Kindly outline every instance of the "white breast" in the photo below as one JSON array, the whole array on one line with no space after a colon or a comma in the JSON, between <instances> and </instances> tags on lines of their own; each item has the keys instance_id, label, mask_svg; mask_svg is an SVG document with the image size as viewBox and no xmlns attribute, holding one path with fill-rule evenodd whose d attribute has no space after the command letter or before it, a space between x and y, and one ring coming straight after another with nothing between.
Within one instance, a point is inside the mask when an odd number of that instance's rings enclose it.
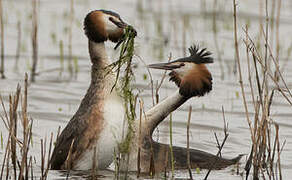
<instances>
[{"instance_id":1,"label":"white breast","mask_svg":"<svg viewBox=\"0 0 292 180\"><path fill-rule=\"evenodd\" d=\"M125 115L125 111L122 97L118 96L114 90L110 95L106 97L105 101L104 110L104 127L96 143L96 164L99 169L104 169L108 167L111 163L113 161L114 151L118 152L117 151L117 146L122 140L124 135L126 135L127 131L124 120ZM74 168L80 170L87 170L92 168L94 149L89 149L83 154L79 161Z\"/></svg>"}]
</instances>

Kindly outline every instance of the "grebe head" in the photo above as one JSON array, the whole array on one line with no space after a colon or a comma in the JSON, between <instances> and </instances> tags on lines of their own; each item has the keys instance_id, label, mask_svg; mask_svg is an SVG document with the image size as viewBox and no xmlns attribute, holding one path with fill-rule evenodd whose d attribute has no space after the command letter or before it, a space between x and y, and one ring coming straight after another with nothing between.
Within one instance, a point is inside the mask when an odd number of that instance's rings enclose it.
<instances>
[{"instance_id":1,"label":"grebe head","mask_svg":"<svg viewBox=\"0 0 292 180\"><path fill-rule=\"evenodd\" d=\"M206 67L205 64L209 63L213 63L213 58L209 56L212 54L208 51L206 51L206 48L199 50L198 46L193 45L189 48L190 56L182 58L166 63L161 63L148 65L149 68L168 70L170 70L169 77L170 75L170 81L173 81L180 88L179 90L180 94L186 97L198 96L202 96L211 91L212 89L212 76Z\"/></svg>"},{"instance_id":2,"label":"grebe head","mask_svg":"<svg viewBox=\"0 0 292 180\"><path fill-rule=\"evenodd\" d=\"M126 28L127 24L120 18L119 14L116 13L111 11L105 10L96 10L87 14L84 21L84 26L85 34L87 35L88 39L94 42L98 43L106 41L109 39L113 42L117 42L120 40L124 33L124 28Z\"/></svg>"}]
</instances>

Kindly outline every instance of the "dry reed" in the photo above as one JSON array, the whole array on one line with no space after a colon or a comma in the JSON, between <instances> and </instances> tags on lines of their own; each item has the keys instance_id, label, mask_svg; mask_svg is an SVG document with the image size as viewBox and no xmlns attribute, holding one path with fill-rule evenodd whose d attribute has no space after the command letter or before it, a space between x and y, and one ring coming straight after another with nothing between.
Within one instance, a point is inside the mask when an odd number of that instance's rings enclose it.
<instances>
[{"instance_id":1,"label":"dry reed","mask_svg":"<svg viewBox=\"0 0 292 180\"><path fill-rule=\"evenodd\" d=\"M217 57L219 64L219 65L221 72L221 79L224 79L224 68L221 55L221 51L219 47L218 39L218 35L217 18L218 14L217 12L217 8L218 4L217 0L214 0L213 9L212 28L214 41L215 47L217 53Z\"/></svg>"},{"instance_id":2,"label":"dry reed","mask_svg":"<svg viewBox=\"0 0 292 180\"><path fill-rule=\"evenodd\" d=\"M3 79L5 78L4 69L4 56L5 58L4 51L4 28L3 15L3 11L2 0L0 0L0 22L1 38L1 64L0 71L2 80Z\"/></svg>"},{"instance_id":3,"label":"dry reed","mask_svg":"<svg viewBox=\"0 0 292 180\"><path fill-rule=\"evenodd\" d=\"M262 24L260 22L260 29L264 39L265 47L263 52L259 51L260 46L256 46L249 34L247 25L244 30L245 34L245 38L244 42L246 46L246 52L248 68L248 77L251 93L253 106L253 110L255 113L254 118L254 122L252 123L249 117L249 112L247 104L245 91L243 85L240 62L237 38L236 3L235 5L235 0L233 0L234 14L234 34L236 58L239 75L239 81L241 88L246 117L250 130L252 143L251 152L245 166L246 174L246 179L248 179L251 168L252 170L254 179L264 178L268 177L270 179L282 179L281 171L280 156L281 152L279 136L279 125L271 118L271 107L275 91L279 91L291 106L292 95L279 69L279 61L278 57L274 58L272 51L272 49L269 44L270 41L269 36L269 24L268 1L265 0L265 5L261 5L265 10L265 31ZM276 87L271 91L269 87L271 81ZM274 65L274 73L271 72L272 70L270 65L272 61ZM251 64L249 58L250 54L253 59L253 67ZM251 74L252 68L254 68L255 74L253 78ZM256 88L254 88L252 78L255 79ZM274 141L272 139L272 134L276 134ZM279 84L279 80L284 85L282 88ZM277 20L279 20L280 13L278 12ZM277 44L276 49L276 57L278 54ZM273 125L275 129L273 132Z\"/></svg>"},{"instance_id":4,"label":"dry reed","mask_svg":"<svg viewBox=\"0 0 292 180\"><path fill-rule=\"evenodd\" d=\"M35 81L36 71L38 59L38 12L39 0L32 0L32 34L32 48L33 52L32 57L33 60L31 72L31 81L33 82Z\"/></svg>"},{"instance_id":5,"label":"dry reed","mask_svg":"<svg viewBox=\"0 0 292 180\"><path fill-rule=\"evenodd\" d=\"M68 40L69 44L68 42L68 69L71 76L73 75L73 70L72 59L73 61L72 54L72 31L74 16L74 1L72 0L70 2L70 8L69 21L69 25Z\"/></svg>"},{"instance_id":6,"label":"dry reed","mask_svg":"<svg viewBox=\"0 0 292 180\"><path fill-rule=\"evenodd\" d=\"M33 164L31 155L28 159L29 152L29 148L32 140L32 119L29 119L27 113L27 94L28 78L27 74L25 75L24 88L23 95L22 95L20 86L18 84L15 94L10 96L9 101L9 113L7 113L2 97L0 95L0 100L4 114L5 115L0 115L0 117L9 133L6 146L1 170L0 179L6 176L6 178L12 178L11 173L11 169L13 173L13 179L20 179L18 180L26 179L33 178ZM53 134L51 134L49 146L48 153L46 153L46 139L44 143L41 139L41 174L40 179L43 180L47 179L47 177L50 165L49 158L50 160L52 146ZM17 134L18 130L18 119L20 119L22 127L23 133L22 141L19 139ZM19 99L22 99L21 110L18 114ZM20 151L20 154L16 153Z\"/></svg>"},{"instance_id":7,"label":"dry reed","mask_svg":"<svg viewBox=\"0 0 292 180\"><path fill-rule=\"evenodd\" d=\"M228 130L228 125L226 124L225 115L224 109L222 106L222 111L224 126L224 138L221 144L220 144L216 133L214 133L218 146L218 151L216 155L217 157L221 156L221 152L227 139L229 135ZM211 165L208 170L208 171L205 176L204 179L204 180L208 180L207 179L210 173L215 166L217 162L218 159L215 159L215 160Z\"/></svg>"},{"instance_id":8,"label":"dry reed","mask_svg":"<svg viewBox=\"0 0 292 180\"><path fill-rule=\"evenodd\" d=\"M18 65L20 56L21 46L21 37L22 33L21 28L21 24L20 19L17 24L17 32L18 30L17 37L17 43L16 52L15 61L14 70L17 71L18 71Z\"/></svg>"},{"instance_id":9,"label":"dry reed","mask_svg":"<svg viewBox=\"0 0 292 180\"><path fill-rule=\"evenodd\" d=\"M193 179L191 169L190 157L189 144L189 138L190 124L192 109L192 105L191 107L190 105L189 110L187 125L187 162L189 174L191 180Z\"/></svg>"},{"instance_id":10,"label":"dry reed","mask_svg":"<svg viewBox=\"0 0 292 180\"><path fill-rule=\"evenodd\" d=\"M175 171L174 164L175 163L174 160L173 147L172 132L173 132L172 129L172 113L170 113L169 128L169 142L170 140L169 146L171 157L171 178L174 179L174 169Z\"/></svg>"}]
</instances>

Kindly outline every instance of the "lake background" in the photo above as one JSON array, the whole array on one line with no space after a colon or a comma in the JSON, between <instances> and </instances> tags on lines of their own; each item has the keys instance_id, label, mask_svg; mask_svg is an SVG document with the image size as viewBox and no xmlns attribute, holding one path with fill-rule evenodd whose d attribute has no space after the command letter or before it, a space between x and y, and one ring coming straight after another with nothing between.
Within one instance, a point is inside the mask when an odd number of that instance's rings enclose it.
<instances>
[{"instance_id":1,"label":"lake background","mask_svg":"<svg viewBox=\"0 0 292 180\"><path fill-rule=\"evenodd\" d=\"M40 139L49 139L51 133L57 134L58 127L64 128L77 109L90 83L90 62L88 52L87 39L83 31L83 20L87 13L96 9L106 9L118 12L124 21L134 26L138 33L135 43L134 73L136 78L134 85L140 92L140 98L144 99L145 111L152 106L152 100L150 78L144 63L148 64L168 61L170 54L173 60L188 55L187 48L194 44L199 44L213 53L214 63L207 66L213 75L213 90L206 96L190 100L173 113L173 145L186 147L186 127L189 105L193 109L191 121L190 147L216 154L218 150L213 132L216 132L220 141L224 139L222 110L224 106L226 120L228 124L229 137L222 151L223 156L231 158L241 154L249 154L251 146L250 133L244 110L236 67L233 28L233 6L231 0L218 1L164 0L159 1L149 0L128 0L114 1L74 0L74 18L72 22L72 44L73 68L77 71L72 77L68 70L68 54L70 23L70 1L61 0L41 0L39 8L38 30L39 58L37 69L38 75L35 82L30 84L28 90L28 113L33 120L33 146L30 150L30 154L36 159L36 167L40 167ZM6 106L9 102L9 95L14 92L18 83L23 85L24 73L30 71L32 64L32 48L31 44L32 20L32 2L27 0L2 0L3 6L5 53L5 79L0 79L0 92ZM264 41L261 36L260 23L265 23L264 14L264 1L243 0L237 2L238 17L238 30L240 54L243 73L243 81L246 92L251 118L253 117L251 93L248 82L247 65L244 41L245 35L243 29L248 23L250 36L264 47ZM281 156L283 179L287 179L292 176L292 108L279 92L275 94L271 110L271 118L280 125L280 144L286 141ZM280 66L283 70L283 75L289 88L292 88L292 64L290 55L292 44L292 1L282 1L279 30L280 54L279 52ZM236 175L234 166L224 170L211 172L209 179L242 179L241 175ZM155 134L154 139L164 143L169 143L169 122L167 118L159 127ZM177 88L173 83L165 80L160 91L160 100L172 94ZM152 78L155 86L160 82L163 71L151 70ZM114 43L107 43L108 53L113 60L117 60L119 51L113 51ZM18 22L20 22L21 34L20 56L17 64L16 55L18 39ZM0 131L3 137L5 146L8 132L0 120ZM64 178L61 172L50 171L49 178ZM182 178L188 177L187 171L176 171L176 178ZM207 172L201 170L200 174L194 173L194 179L202 179ZM243 172L247 156L243 156L239 171ZM113 173L109 171L101 171L105 178L112 178ZM64 60L63 65L60 56L60 45L61 41L63 45ZM2 147L0 151L0 161L1 163L6 149ZM272 10L272 2L268 1L269 14ZM275 86L271 80L270 86L272 90ZM276 35L271 35L274 44Z\"/></svg>"}]
</instances>

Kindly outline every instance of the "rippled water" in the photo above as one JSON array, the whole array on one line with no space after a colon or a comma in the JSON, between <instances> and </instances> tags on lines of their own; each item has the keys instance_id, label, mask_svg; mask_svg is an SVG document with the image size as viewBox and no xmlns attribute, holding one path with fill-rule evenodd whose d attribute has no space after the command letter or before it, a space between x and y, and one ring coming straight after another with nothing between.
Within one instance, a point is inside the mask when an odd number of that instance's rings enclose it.
<instances>
[{"instance_id":1,"label":"rippled water","mask_svg":"<svg viewBox=\"0 0 292 180\"><path fill-rule=\"evenodd\" d=\"M70 78L67 68L67 63L65 55L65 71L60 74L60 64L59 41L64 41L64 54L68 55L68 23L69 1L42 0L40 4L39 31L39 60L38 69L40 73L35 83L29 84L28 105L29 115L34 119L33 130L33 139L34 145L30 152L38 161L40 157L40 139L48 138L51 132L56 133L59 125L63 128L78 108L81 99L85 93L90 81L90 62L88 57L87 40L83 32L82 22L84 17L90 10L99 9L110 9L119 13L124 20L135 27L139 33L136 39L136 54L147 64L159 61L167 61L170 53L173 59L184 56L187 48L193 43L202 45L210 50L215 58L215 63L208 66L213 75L214 82L213 91L204 97L191 99L173 114L173 139L176 146L186 147L186 125L189 105L193 108L191 123L190 147L199 149L216 154L217 150L214 132L218 134L220 141L224 138L223 128L222 107L224 107L230 135L222 151L224 157L233 157L239 154L249 154L251 145L250 134L240 93L240 89L237 76L233 74L234 64L232 1L219 1L215 20L217 28L217 37L215 37L213 29L214 7L213 1L206 1L206 13L203 13L201 2L187 0L173 1L145 1L124 0L119 2L84 0L76 0L74 5L73 42L72 40L73 54L78 60L78 75L74 78ZM18 83L23 84L24 72L28 72L31 66L31 1L11 1L3 0L5 29L5 67L7 79L0 80L0 92L7 104L9 95L14 91ZM281 157L283 175L285 179L292 175L292 134L292 114L291 107L280 94L276 92L272 107L272 119L280 124L280 133L281 143L286 142ZM283 74L290 89L292 85L292 66L291 57L286 61L288 50L291 46L292 12L292 1L282 1L280 35L280 66L284 64L285 68ZM259 11L260 6L259 2L247 0L238 2L238 18L239 38L244 39L245 35L242 29L246 23L250 25L250 35L256 39L259 33L259 22L261 18ZM145 102L145 109L149 109L152 105L151 92L149 77L144 64L136 56L135 60L136 66L134 71L136 78L135 86L141 91L140 95ZM244 44L241 39L240 44L240 52L244 77L244 83L247 93L251 116L253 118L251 94L248 87L246 58ZM224 170L211 172L210 179L243 179L234 172L234 166ZM15 71L15 55L17 43L17 20L21 21L22 33L21 55L19 60L18 71ZM168 144L168 120L165 120L159 127L155 134L155 139ZM165 80L160 91L160 100L173 93L177 86ZM159 82L163 72L159 71L151 71L155 85ZM62 172L50 171L49 177L60 179L65 176ZM109 53L115 60L118 52L113 51L114 44L107 43ZM219 54L215 47L214 38L218 40L223 69L219 66ZM188 173L183 171L177 171L176 178L188 178ZM8 135L1 120L0 128L3 138L7 139ZM111 179L114 175L111 171L103 171L99 174ZM202 179L207 172L202 170L200 174L194 173L195 179ZM244 172L245 156L240 167L240 172ZM0 153L1 163L5 149L1 148ZM274 87L272 81L269 86Z\"/></svg>"}]
</instances>

